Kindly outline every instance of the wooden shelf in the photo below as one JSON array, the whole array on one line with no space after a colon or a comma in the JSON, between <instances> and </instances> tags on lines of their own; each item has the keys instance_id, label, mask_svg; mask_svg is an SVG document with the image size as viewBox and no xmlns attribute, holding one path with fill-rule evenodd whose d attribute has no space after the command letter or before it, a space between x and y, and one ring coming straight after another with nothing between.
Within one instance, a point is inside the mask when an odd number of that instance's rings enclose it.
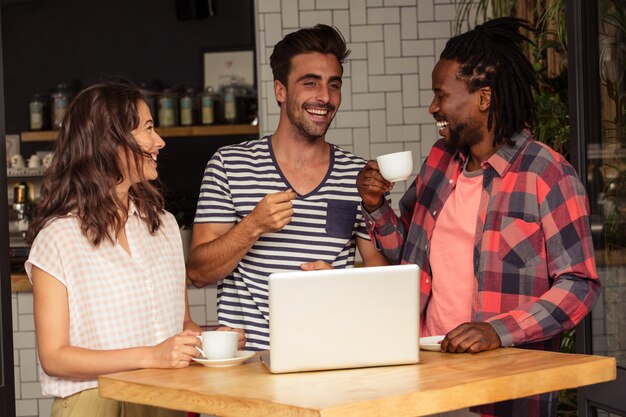
<instances>
[{"instance_id":1,"label":"wooden shelf","mask_svg":"<svg viewBox=\"0 0 626 417\"><path fill-rule=\"evenodd\" d=\"M11 273L11 292L32 292L32 286L30 282L26 273L24 272L20 272L16 273Z\"/></svg>"},{"instance_id":2,"label":"wooden shelf","mask_svg":"<svg viewBox=\"0 0 626 417\"><path fill-rule=\"evenodd\" d=\"M216 136L239 135L258 135L259 131L258 126L245 124L243 125L219 125L197 126L187 126L171 127L167 128L161 127L156 128L157 133L163 137L180 137L203 136Z\"/></svg>"},{"instance_id":3,"label":"wooden shelf","mask_svg":"<svg viewBox=\"0 0 626 417\"><path fill-rule=\"evenodd\" d=\"M158 127L156 129L159 134L164 138L177 137L214 136L245 135L258 135L259 131L258 126L244 124L242 125L219 125L197 126ZM58 135L58 131L30 131L21 133L21 141L26 142L55 141Z\"/></svg>"},{"instance_id":4,"label":"wooden shelf","mask_svg":"<svg viewBox=\"0 0 626 417\"><path fill-rule=\"evenodd\" d=\"M17 272L11 274L11 292L32 292L32 285L29 280L27 274L24 272ZM195 288L190 280L186 278L186 283L189 288Z\"/></svg>"},{"instance_id":5,"label":"wooden shelf","mask_svg":"<svg viewBox=\"0 0 626 417\"><path fill-rule=\"evenodd\" d=\"M26 132L22 132L19 139L23 142L28 142L49 141L53 141L57 139L58 133L57 131L30 131Z\"/></svg>"}]
</instances>

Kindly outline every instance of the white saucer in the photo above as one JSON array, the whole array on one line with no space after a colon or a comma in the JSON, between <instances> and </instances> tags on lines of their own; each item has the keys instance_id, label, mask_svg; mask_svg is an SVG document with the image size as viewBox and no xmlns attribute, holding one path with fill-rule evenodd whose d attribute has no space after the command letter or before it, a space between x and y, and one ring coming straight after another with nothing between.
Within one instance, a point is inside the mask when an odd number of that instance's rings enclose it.
<instances>
[{"instance_id":1,"label":"white saucer","mask_svg":"<svg viewBox=\"0 0 626 417\"><path fill-rule=\"evenodd\" d=\"M226 367L233 366L241 364L247 360L254 356L255 352L251 351L238 351L234 358L224 359L213 359L215 360L200 358L193 358L191 359L205 366L210 367Z\"/></svg>"},{"instance_id":2,"label":"white saucer","mask_svg":"<svg viewBox=\"0 0 626 417\"><path fill-rule=\"evenodd\" d=\"M440 342L444 339L445 335L439 335L436 336L423 337L419 339L419 345L420 349L432 351L441 351L441 346Z\"/></svg>"}]
</instances>

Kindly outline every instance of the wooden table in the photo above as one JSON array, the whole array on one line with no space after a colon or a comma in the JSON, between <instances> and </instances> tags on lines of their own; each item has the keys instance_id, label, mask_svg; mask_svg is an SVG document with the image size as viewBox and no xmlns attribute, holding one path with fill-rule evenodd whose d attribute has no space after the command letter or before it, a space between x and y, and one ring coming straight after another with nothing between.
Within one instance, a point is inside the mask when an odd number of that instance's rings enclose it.
<instances>
[{"instance_id":1,"label":"wooden table","mask_svg":"<svg viewBox=\"0 0 626 417\"><path fill-rule=\"evenodd\" d=\"M196 364L181 370L139 370L106 375L99 378L101 396L118 400L223 416L395 416L418 416L453 410L476 405L613 380L616 376L616 363L614 358L505 348L477 354L446 354L438 352L420 352L420 364L396 366L274 375L267 371L256 356L243 365L226 368L209 368Z\"/></svg>"}]
</instances>

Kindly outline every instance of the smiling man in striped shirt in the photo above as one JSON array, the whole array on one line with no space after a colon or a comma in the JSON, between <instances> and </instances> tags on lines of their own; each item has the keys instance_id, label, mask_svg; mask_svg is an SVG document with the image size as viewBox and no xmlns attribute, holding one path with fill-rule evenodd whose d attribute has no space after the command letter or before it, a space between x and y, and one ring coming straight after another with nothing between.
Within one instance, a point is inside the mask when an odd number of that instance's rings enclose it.
<instances>
[{"instance_id":1,"label":"smiling man in striped shirt","mask_svg":"<svg viewBox=\"0 0 626 417\"><path fill-rule=\"evenodd\" d=\"M417 263L421 268L422 335L445 335L440 348L448 352L476 352L510 346L558 350L562 332L575 326L589 312L601 286L596 272L589 220L589 209L585 190L572 166L560 155L545 145L534 140L530 133L535 117L532 87L536 87L533 68L518 47L525 39L518 31L525 23L511 17L491 20L448 41L432 74L434 98L429 110L436 120L442 138L434 145L417 178L400 202L401 216L397 217L383 197L390 184L382 178L375 161L370 161L358 176L357 185L363 200L368 228L380 249L392 263ZM556 416L556 392L538 396L479 407L473 410L487 416Z\"/></svg>"},{"instance_id":2,"label":"smiling man in striped shirt","mask_svg":"<svg viewBox=\"0 0 626 417\"><path fill-rule=\"evenodd\" d=\"M342 64L349 53L342 35L330 26L319 25L289 34L275 46L270 62L274 75L275 97L280 108L279 126L273 135L219 149L207 165L201 187L188 262L188 275L197 287L218 282L218 316L220 324L245 330L248 350L269 349L268 325L268 276L273 272L353 267L357 246L365 265L386 265L386 259L377 252L368 235L360 207L360 198L355 184L357 174L367 161L325 141L326 132L340 105L343 69Z\"/></svg>"}]
</instances>

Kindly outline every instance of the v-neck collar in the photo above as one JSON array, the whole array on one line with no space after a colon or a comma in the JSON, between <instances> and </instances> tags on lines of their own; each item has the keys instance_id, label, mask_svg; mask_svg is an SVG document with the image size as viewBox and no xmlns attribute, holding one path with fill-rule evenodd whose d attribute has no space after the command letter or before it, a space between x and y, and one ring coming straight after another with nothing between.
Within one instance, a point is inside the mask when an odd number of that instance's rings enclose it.
<instances>
[{"instance_id":1,"label":"v-neck collar","mask_svg":"<svg viewBox=\"0 0 626 417\"><path fill-rule=\"evenodd\" d=\"M300 194L290 183L287 179L280 167L278 163L273 149L271 140L273 136L269 135L263 138L266 139L269 152L273 163L280 177L287 186L295 192L296 192L297 196L304 199L317 193L326 183L332 172L334 166L335 154L335 146L329 143L329 165L326 173L324 177L316 187L310 192L304 195Z\"/></svg>"}]
</instances>

